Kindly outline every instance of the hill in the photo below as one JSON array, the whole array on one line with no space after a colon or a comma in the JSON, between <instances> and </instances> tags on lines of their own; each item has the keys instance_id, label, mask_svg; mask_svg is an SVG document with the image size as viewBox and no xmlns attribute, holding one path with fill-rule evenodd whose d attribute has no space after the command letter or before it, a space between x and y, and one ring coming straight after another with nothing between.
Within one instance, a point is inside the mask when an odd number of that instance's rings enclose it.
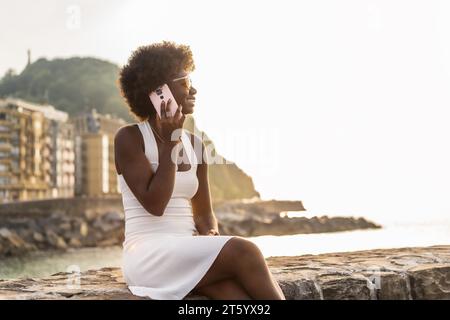
<instances>
[{"instance_id":1,"label":"hill","mask_svg":"<svg viewBox=\"0 0 450 320\"><path fill-rule=\"evenodd\" d=\"M135 118L130 114L118 88L117 81L120 67L112 63L94 58L72 57L74 58L48 60L44 58L39 59L26 67L20 74L16 74L12 71L7 72L0 82L0 97L14 97L37 103L48 103L63 111L67 112L71 117L94 108L101 114L111 114L122 118L129 122L136 122ZM259 193L255 189L251 178L234 164L212 164L210 168L210 184L212 196L215 202L226 200L259 197ZM193 132L195 125L194 117L188 116L185 127Z\"/></svg>"}]
</instances>

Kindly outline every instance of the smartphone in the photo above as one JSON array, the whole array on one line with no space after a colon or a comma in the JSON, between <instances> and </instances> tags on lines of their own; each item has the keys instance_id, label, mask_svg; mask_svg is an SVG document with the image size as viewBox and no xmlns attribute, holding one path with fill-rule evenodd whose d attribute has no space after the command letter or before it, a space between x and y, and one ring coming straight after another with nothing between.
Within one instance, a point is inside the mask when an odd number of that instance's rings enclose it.
<instances>
[{"instance_id":1,"label":"smartphone","mask_svg":"<svg viewBox=\"0 0 450 320\"><path fill-rule=\"evenodd\" d=\"M149 94L149 97L156 111L160 118L161 118L161 102L164 101L167 107L167 101L171 98L171 102L169 106L170 110L170 115L173 116L178 108L176 101L167 84L164 84Z\"/></svg>"}]
</instances>

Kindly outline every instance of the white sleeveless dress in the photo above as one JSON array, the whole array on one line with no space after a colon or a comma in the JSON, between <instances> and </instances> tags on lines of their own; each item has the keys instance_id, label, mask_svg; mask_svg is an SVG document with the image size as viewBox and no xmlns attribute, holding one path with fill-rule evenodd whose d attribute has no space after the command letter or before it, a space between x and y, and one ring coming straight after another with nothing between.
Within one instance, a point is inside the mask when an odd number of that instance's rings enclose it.
<instances>
[{"instance_id":1,"label":"white sleeveless dress","mask_svg":"<svg viewBox=\"0 0 450 320\"><path fill-rule=\"evenodd\" d=\"M118 175L119 185L121 191L125 215L125 239L123 243L123 258L122 269L125 280L131 292L135 295L160 300L180 300L190 293L207 272L225 244L232 236L213 236L193 235L197 231L194 223L192 207L190 200L196 194L198 187L196 172L198 162L188 134L183 130L181 139L191 166L190 170L183 172L177 172L172 196L162 216L156 216L151 214L143 208L129 188L122 175ZM145 143L145 154L155 173L158 167L158 151L155 138L148 122L137 123Z\"/></svg>"}]
</instances>

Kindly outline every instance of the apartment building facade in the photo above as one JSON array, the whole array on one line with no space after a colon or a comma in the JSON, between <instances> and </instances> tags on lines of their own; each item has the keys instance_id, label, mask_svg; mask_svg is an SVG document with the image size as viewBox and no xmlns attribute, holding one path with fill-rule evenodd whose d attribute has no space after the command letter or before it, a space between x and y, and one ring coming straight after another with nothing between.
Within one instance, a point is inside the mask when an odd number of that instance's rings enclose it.
<instances>
[{"instance_id":1,"label":"apartment building facade","mask_svg":"<svg viewBox=\"0 0 450 320\"><path fill-rule=\"evenodd\" d=\"M75 147L76 153L75 166L76 170L75 175L75 194L78 196L88 196L90 197L110 195L116 195L120 193L118 181L115 168L114 145L114 137L118 129L127 123L124 120L113 116L100 114L94 109L92 111L70 119L74 126L75 134Z\"/></svg>"},{"instance_id":2,"label":"apartment building facade","mask_svg":"<svg viewBox=\"0 0 450 320\"><path fill-rule=\"evenodd\" d=\"M73 125L68 122L68 114L49 105L37 105L17 99L0 99L0 202L21 201L65 197L70 197L74 196L75 180L75 161Z\"/></svg>"}]
</instances>

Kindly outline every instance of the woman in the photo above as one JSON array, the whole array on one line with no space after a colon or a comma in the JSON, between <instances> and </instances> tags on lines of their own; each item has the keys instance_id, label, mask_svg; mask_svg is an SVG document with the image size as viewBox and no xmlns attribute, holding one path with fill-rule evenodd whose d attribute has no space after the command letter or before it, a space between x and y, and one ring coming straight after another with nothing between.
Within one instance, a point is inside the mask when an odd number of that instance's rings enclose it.
<instances>
[{"instance_id":1,"label":"woman","mask_svg":"<svg viewBox=\"0 0 450 320\"><path fill-rule=\"evenodd\" d=\"M202 295L215 299L285 299L283 293L271 274L263 256L256 245L241 237L219 235L217 221L212 210L208 178L208 164L202 158L205 146L198 137L181 129L186 114L193 114L196 90L190 83L189 74L195 67L190 47L165 41L164 42L138 48L121 71L119 81L122 93L132 113L139 119L139 123L120 128L115 137L115 157L125 214L125 240L123 246L123 274L132 294L158 299L182 299L190 293ZM161 119L157 114L148 96L159 86L167 83L179 107L174 116L169 113L170 104L161 103ZM188 161L179 164L180 153L187 155ZM181 137L171 138L174 131L182 132ZM194 152L193 147L197 144L202 147L201 152Z\"/></svg>"}]
</instances>

